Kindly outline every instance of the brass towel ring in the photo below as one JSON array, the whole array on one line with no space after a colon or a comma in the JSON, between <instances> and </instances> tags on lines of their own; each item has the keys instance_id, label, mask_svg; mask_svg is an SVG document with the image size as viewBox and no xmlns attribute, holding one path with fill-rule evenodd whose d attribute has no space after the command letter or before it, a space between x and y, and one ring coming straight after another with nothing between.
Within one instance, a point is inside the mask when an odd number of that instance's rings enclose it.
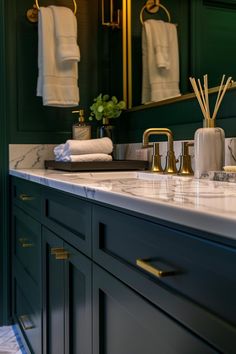
<instances>
[{"instance_id":1,"label":"brass towel ring","mask_svg":"<svg viewBox=\"0 0 236 354\"><path fill-rule=\"evenodd\" d=\"M26 14L27 18L30 22L34 23L38 21L38 11L40 10L39 1L37 0L35 0L35 5L34 3L33 8L29 9ZM77 5L76 0L73 0L74 7L74 11L73 12L75 16L77 12Z\"/></svg>"},{"instance_id":2,"label":"brass towel ring","mask_svg":"<svg viewBox=\"0 0 236 354\"><path fill-rule=\"evenodd\" d=\"M171 22L171 17L169 12L165 6L159 3L158 5L155 5L152 0L150 1L148 0L147 2L142 8L140 12L140 21L142 25L144 24L143 15L143 13L145 9L150 13L157 13L159 10L159 8L162 8L165 12L167 16L168 20L168 22Z\"/></svg>"}]
</instances>

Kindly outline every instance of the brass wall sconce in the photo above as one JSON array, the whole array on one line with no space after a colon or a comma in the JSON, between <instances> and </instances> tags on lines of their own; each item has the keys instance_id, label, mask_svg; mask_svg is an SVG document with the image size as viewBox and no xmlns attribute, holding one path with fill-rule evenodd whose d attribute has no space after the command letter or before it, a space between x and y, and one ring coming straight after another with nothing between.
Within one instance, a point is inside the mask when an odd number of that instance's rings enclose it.
<instances>
[{"instance_id":1,"label":"brass wall sconce","mask_svg":"<svg viewBox=\"0 0 236 354\"><path fill-rule=\"evenodd\" d=\"M114 0L110 0L110 17L108 22L105 21L105 0L102 0L102 25L105 26L109 27L113 29L120 29L121 27L121 11L120 9L114 10ZM115 14L116 11L116 20L114 20Z\"/></svg>"}]
</instances>

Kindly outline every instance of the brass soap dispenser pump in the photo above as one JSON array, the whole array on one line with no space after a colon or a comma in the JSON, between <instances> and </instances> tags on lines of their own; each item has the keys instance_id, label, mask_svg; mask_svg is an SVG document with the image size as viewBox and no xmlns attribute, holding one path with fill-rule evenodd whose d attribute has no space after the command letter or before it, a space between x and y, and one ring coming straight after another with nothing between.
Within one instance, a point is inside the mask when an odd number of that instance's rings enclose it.
<instances>
[{"instance_id":1,"label":"brass soap dispenser pump","mask_svg":"<svg viewBox=\"0 0 236 354\"><path fill-rule=\"evenodd\" d=\"M91 126L86 124L84 116L84 110L82 109L76 111L72 111L72 113L78 113L79 115L78 122L73 125L72 128L72 138L75 140L86 140L91 139Z\"/></svg>"}]
</instances>

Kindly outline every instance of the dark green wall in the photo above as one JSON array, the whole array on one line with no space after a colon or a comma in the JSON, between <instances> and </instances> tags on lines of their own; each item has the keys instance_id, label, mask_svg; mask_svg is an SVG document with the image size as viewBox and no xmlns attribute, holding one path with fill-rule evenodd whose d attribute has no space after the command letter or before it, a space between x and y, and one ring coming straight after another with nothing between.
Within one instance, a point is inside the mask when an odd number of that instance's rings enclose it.
<instances>
[{"instance_id":1,"label":"dark green wall","mask_svg":"<svg viewBox=\"0 0 236 354\"><path fill-rule=\"evenodd\" d=\"M2 1L6 4L5 17L6 21L7 51L7 120L10 134L10 143L61 143L71 136L71 126L75 119L70 109L47 107L42 106L41 98L36 97L37 65L37 24L32 24L28 22L25 16L27 9L32 7L32 0L19 1L15 0ZM181 0L177 2L172 0L165 0L164 4L170 11L173 21L178 24L178 31L180 46L181 92L190 90L188 76L201 77L205 72L209 74L210 86L215 86L220 80L222 74L232 75L236 77L236 67L233 52L234 48L232 44L236 30L236 0ZM81 96L80 107L85 107L87 111L94 97L101 92L114 94L122 98L122 68L121 43L122 31L109 29L101 26L101 0L79 0L78 5L78 41L80 46L82 59L79 65L79 84ZM201 125L202 116L194 99L173 104L160 106L132 112L125 112L119 121L118 138L117 142L130 142L141 141L143 129L152 126L166 126L174 130L175 139L192 138L195 128ZM141 70L139 10L144 1L139 0L131 3L135 10L132 18L134 35L133 40L133 51L134 96L138 96L139 85ZM234 93L226 94L219 117L219 125L225 127L227 136L235 135L234 126ZM53 5L62 5L73 6L68 0L53 0ZM52 5L52 0L44 0L42 6ZM224 43L225 51L221 50L218 43ZM121 7L121 0L115 4ZM230 105L229 110L226 103Z\"/></svg>"},{"instance_id":2,"label":"dark green wall","mask_svg":"<svg viewBox=\"0 0 236 354\"><path fill-rule=\"evenodd\" d=\"M8 195L9 197L8 188L8 134L6 118L6 89L5 85L6 81L6 74L5 69L6 65L5 50L5 16L1 15L0 18L0 325L7 323L9 316L9 306L10 308L9 299L9 267L10 261L8 255L9 246L8 225ZM5 14L5 6L4 1L0 1L0 13Z\"/></svg>"},{"instance_id":3,"label":"dark green wall","mask_svg":"<svg viewBox=\"0 0 236 354\"><path fill-rule=\"evenodd\" d=\"M7 75L8 79L7 96L7 119L9 124L10 134L10 143L57 143L62 142L71 136L71 128L72 124L75 120L75 116L71 114L72 108L43 107L41 98L36 97L37 69L37 48L38 44L37 35L38 26L29 22L26 17L26 11L33 6L33 0L7 0L6 5L7 62ZM97 0L90 1L84 0L79 0L77 16L78 24L78 41L81 53L81 60L79 67L80 108L88 107L94 97L98 91L98 55L97 46L98 26L97 22L98 12L98 5ZM73 2L68 0L46 0L39 2L41 6L54 5L61 5L70 6L73 10Z\"/></svg>"},{"instance_id":4,"label":"dark green wall","mask_svg":"<svg viewBox=\"0 0 236 354\"><path fill-rule=\"evenodd\" d=\"M136 142L141 142L144 130L151 127L167 127L173 131L175 140L189 139L193 139L195 130L202 126L203 118L202 114L196 99L190 99L185 101L181 101L167 105L163 105L156 107L135 111L127 111L121 115L117 129L119 143ZM224 129L227 137L236 137L236 90L232 90L227 92L223 99L222 104L217 116L216 124ZM216 94L212 94L210 102L214 105L216 97Z\"/></svg>"}]
</instances>

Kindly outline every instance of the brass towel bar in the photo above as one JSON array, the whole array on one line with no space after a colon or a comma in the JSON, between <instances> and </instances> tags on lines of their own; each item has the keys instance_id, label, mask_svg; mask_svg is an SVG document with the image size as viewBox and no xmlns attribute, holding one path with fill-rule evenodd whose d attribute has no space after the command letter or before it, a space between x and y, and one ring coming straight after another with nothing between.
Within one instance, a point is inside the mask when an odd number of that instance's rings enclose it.
<instances>
[{"instance_id":1,"label":"brass towel bar","mask_svg":"<svg viewBox=\"0 0 236 354\"><path fill-rule=\"evenodd\" d=\"M147 0L145 4L142 8L140 12L140 21L143 25L144 21L143 18L143 14L144 10L145 10L150 13L153 14L157 13L159 10L159 8L162 8L165 12L167 16L169 22L171 22L171 17L169 12L165 6L160 3L160 0Z\"/></svg>"},{"instance_id":2,"label":"brass towel bar","mask_svg":"<svg viewBox=\"0 0 236 354\"><path fill-rule=\"evenodd\" d=\"M29 21L34 23L38 21L38 11L40 10L39 1L37 0L35 0L35 5L34 3L33 8L29 9L26 14L27 18ZM77 5L76 0L72 0L74 5L74 11L73 11L76 16L77 10Z\"/></svg>"}]
</instances>

